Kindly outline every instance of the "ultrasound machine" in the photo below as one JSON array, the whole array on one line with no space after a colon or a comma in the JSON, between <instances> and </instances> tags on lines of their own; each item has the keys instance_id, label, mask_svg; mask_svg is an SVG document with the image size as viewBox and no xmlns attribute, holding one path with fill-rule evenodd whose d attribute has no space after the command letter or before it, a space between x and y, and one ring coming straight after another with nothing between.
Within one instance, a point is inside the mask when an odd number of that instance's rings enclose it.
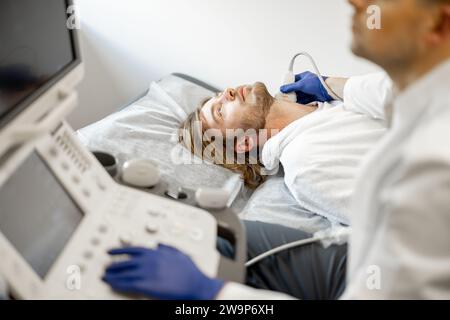
<instances>
[{"instance_id":1,"label":"ultrasound machine","mask_svg":"<svg viewBox=\"0 0 450 320\"><path fill-rule=\"evenodd\" d=\"M215 248L220 222L213 213L161 196L126 187L113 180L96 159L79 141L65 118L77 105L76 85L83 79L83 67L77 42L77 31L67 27L68 9L72 1L52 0L2 0L0 6L0 275L6 282L14 299L121 299L126 297L114 292L101 280L105 267L112 262L106 250L120 246L135 246L154 247L161 243L173 246L190 256L199 268L208 276L221 276L223 259Z\"/></svg>"}]
</instances>

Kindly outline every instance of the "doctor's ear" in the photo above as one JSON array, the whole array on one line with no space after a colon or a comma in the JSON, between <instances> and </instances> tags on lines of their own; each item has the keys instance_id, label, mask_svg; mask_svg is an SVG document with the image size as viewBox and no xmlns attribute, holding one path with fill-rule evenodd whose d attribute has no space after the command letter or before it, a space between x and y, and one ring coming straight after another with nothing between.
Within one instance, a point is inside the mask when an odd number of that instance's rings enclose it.
<instances>
[{"instance_id":1,"label":"doctor's ear","mask_svg":"<svg viewBox=\"0 0 450 320\"><path fill-rule=\"evenodd\" d=\"M440 45L441 43L448 42L450 38L450 5L442 5L439 9L439 19L432 33L430 33L427 37L428 42L433 45Z\"/></svg>"},{"instance_id":2,"label":"doctor's ear","mask_svg":"<svg viewBox=\"0 0 450 320\"><path fill-rule=\"evenodd\" d=\"M240 154L249 152L255 148L257 144L256 137L257 136L241 136L243 137L236 138L236 144L235 149L236 153Z\"/></svg>"}]
</instances>

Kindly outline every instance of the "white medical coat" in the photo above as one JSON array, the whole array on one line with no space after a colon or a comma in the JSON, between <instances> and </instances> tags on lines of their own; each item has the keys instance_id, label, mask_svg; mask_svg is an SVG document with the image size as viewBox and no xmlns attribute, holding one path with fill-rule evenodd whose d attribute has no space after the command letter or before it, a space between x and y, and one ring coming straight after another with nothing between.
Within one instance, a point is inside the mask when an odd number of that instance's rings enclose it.
<instances>
[{"instance_id":1,"label":"white medical coat","mask_svg":"<svg viewBox=\"0 0 450 320\"><path fill-rule=\"evenodd\" d=\"M388 132L364 161L358 181L350 218L353 230L349 243L349 254L347 274L347 286L342 299L450 299L450 59L439 66L391 100L392 92L391 80L383 73L350 78L345 87L344 100L346 106L377 118L385 118L390 127ZM219 295L218 299L288 299L287 295L249 288L238 284L228 283Z\"/></svg>"}]
</instances>

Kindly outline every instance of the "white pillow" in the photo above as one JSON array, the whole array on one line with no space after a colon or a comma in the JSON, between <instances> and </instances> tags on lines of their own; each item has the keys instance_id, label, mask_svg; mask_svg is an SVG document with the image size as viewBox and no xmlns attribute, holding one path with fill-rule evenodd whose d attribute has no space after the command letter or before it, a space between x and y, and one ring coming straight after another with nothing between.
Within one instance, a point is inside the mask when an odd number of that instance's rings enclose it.
<instances>
[{"instance_id":1,"label":"white pillow","mask_svg":"<svg viewBox=\"0 0 450 320\"><path fill-rule=\"evenodd\" d=\"M91 150L99 150L108 152L115 155L122 162L135 158L151 159L157 163L161 171L164 180L170 183L176 183L184 187L195 189L199 187L221 187L234 173L221 167L207 163L197 164L175 164L171 158L171 154L180 152L190 157L191 153L176 142L177 131L182 121L206 98L214 95L215 93L181 78L171 75L157 82L152 83L146 96L126 108L80 130L78 135L82 142ZM233 208L238 212L246 202L240 199Z\"/></svg>"}]
</instances>

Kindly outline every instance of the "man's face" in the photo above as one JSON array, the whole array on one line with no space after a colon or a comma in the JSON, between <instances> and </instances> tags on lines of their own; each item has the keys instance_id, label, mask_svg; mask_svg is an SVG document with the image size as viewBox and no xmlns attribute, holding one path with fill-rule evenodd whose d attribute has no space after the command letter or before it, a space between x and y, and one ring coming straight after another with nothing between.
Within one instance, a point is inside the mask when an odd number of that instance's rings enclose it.
<instances>
[{"instance_id":1,"label":"man's face","mask_svg":"<svg viewBox=\"0 0 450 320\"><path fill-rule=\"evenodd\" d=\"M425 6L420 4L418 0L349 0L350 4L354 7L355 11L353 22L353 36L352 51L357 55L372 61L385 69L400 68L408 67L419 58L422 52L427 23ZM367 25L367 21L370 15L367 12L367 8L371 5L375 5L379 7L381 12L381 29L369 29Z\"/></svg>"},{"instance_id":2,"label":"man's face","mask_svg":"<svg viewBox=\"0 0 450 320\"><path fill-rule=\"evenodd\" d=\"M245 85L234 88L229 88L206 102L201 109L200 115L203 127L206 129L219 129L223 134L228 129L244 129L242 130L254 129L258 130L264 128L265 123L265 119L271 106L275 99L270 95L266 87L263 83L258 82L252 85Z\"/></svg>"}]
</instances>

